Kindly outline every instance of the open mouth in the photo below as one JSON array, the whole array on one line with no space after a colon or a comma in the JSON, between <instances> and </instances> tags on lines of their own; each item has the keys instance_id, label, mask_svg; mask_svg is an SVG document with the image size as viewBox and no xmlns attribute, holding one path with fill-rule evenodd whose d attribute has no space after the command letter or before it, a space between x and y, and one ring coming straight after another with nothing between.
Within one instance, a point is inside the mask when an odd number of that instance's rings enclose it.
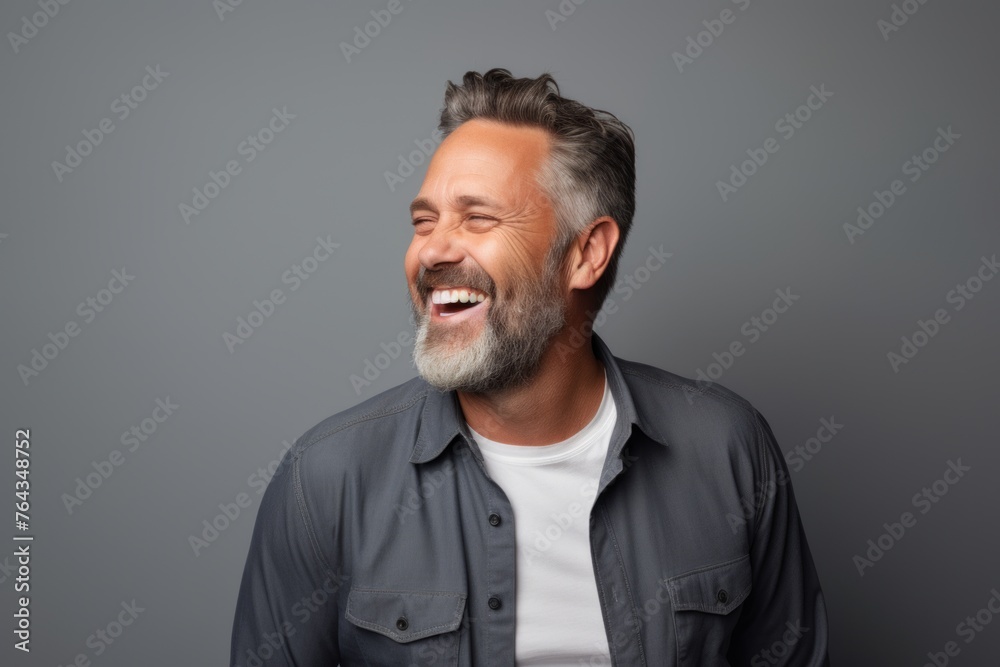
<instances>
[{"instance_id":1,"label":"open mouth","mask_svg":"<svg viewBox=\"0 0 1000 667\"><path fill-rule=\"evenodd\" d=\"M432 317L439 319L445 318L463 320L474 316L485 311L484 305L489 298L486 294L477 290L463 287L436 289L431 292L430 296Z\"/></svg>"}]
</instances>

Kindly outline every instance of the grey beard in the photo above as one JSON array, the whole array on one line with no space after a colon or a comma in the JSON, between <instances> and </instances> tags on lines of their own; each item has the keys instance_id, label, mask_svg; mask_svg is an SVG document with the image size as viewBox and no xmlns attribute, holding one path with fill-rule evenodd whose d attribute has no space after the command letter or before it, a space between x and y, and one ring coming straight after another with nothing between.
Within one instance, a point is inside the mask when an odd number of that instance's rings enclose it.
<instances>
[{"instance_id":1,"label":"grey beard","mask_svg":"<svg viewBox=\"0 0 1000 667\"><path fill-rule=\"evenodd\" d=\"M419 308L409 299L416 323L416 331L413 358L418 372L427 382L441 391L458 390L471 393L499 393L523 386L533 378L552 339L565 325L566 304L558 290L557 267L549 261L541 281L528 283L518 293L497 302L490 302L486 319L480 334L463 346L456 341L464 340L465 326L454 326L455 331L442 331L447 325L431 333L428 315L424 308Z\"/></svg>"}]
</instances>

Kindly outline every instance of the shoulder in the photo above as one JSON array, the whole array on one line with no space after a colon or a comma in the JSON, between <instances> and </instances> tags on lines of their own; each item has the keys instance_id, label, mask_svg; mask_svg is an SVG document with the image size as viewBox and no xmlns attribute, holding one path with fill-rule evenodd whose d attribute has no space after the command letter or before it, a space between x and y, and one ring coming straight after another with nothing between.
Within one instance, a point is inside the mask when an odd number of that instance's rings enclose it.
<instances>
[{"instance_id":1,"label":"shoulder","mask_svg":"<svg viewBox=\"0 0 1000 667\"><path fill-rule=\"evenodd\" d=\"M781 450L766 419L750 401L722 384L689 378L643 363L621 360L616 357L642 424L646 424L668 447L670 457L679 468L707 473L707 478L695 473L695 478L722 484L734 484L737 498L756 498L761 488L787 480L787 472Z\"/></svg>"},{"instance_id":2,"label":"shoulder","mask_svg":"<svg viewBox=\"0 0 1000 667\"><path fill-rule=\"evenodd\" d=\"M734 465L753 476L760 476L776 451L767 440L773 436L762 415L750 401L722 384L688 378L648 364L616 358L641 422L650 430L650 434L665 442L679 459L694 465L718 469Z\"/></svg>"},{"instance_id":3,"label":"shoulder","mask_svg":"<svg viewBox=\"0 0 1000 667\"><path fill-rule=\"evenodd\" d=\"M724 428L755 431L760 414L750 401L724 385L714 382L693 379L644 363L616 358L628 386L638 412L648 419L684 426L704 427L712 424Z\"/></svg>"},{"instance_id":4,"label":"shoulder","mask_svg":"<svg viewBox=\"0 0 1000 667\"><path fill-rule=\"evenodd\" d=\"M304 432L295 442L287 454L307 470L328 470L330 466L342 467L386 457L394 450L401 432L416 432L429 386L422 378L417 377L368 398L351 407L327 417Z\"/></svg>"}]
</instances>

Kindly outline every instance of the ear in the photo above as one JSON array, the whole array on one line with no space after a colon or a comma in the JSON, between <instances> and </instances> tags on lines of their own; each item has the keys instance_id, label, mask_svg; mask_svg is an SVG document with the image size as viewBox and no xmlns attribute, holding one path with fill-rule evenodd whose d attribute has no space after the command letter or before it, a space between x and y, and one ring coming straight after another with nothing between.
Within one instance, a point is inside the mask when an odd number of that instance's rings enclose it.
<instances>
[{"instance_id":1,"label":"ear","mask_svg":"<svg viewBox=\"0 0 1000 667\"><path fill-rule=\"evenodd\" d=\"M584 231L580 232L572 244L570 250L569 265L567 269L570 289L586 290L594 286L606 270L619 239L620 233L617 222L609 216L603 216L593 221Z\"/></svg>"}]
</instances>

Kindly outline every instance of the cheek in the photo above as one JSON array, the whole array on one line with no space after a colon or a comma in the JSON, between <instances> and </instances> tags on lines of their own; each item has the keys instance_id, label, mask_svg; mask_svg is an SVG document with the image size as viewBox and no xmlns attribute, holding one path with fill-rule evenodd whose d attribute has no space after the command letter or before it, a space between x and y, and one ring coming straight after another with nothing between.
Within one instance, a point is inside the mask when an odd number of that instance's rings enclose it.
<instances>
[{"instance_id":1,"label":"cheek","mask_svg":"<svg viewBox=\"0 0 1000 667\"><path fill-rule=\"evenodd\" d=\"M523 234L511 233L497 233L488 244L484 244L477 254L481 265L497 280L522 280L537 273L544 256L544 249L537 248L530 238L526 238Z\"/></svg>"}]
</instances>

